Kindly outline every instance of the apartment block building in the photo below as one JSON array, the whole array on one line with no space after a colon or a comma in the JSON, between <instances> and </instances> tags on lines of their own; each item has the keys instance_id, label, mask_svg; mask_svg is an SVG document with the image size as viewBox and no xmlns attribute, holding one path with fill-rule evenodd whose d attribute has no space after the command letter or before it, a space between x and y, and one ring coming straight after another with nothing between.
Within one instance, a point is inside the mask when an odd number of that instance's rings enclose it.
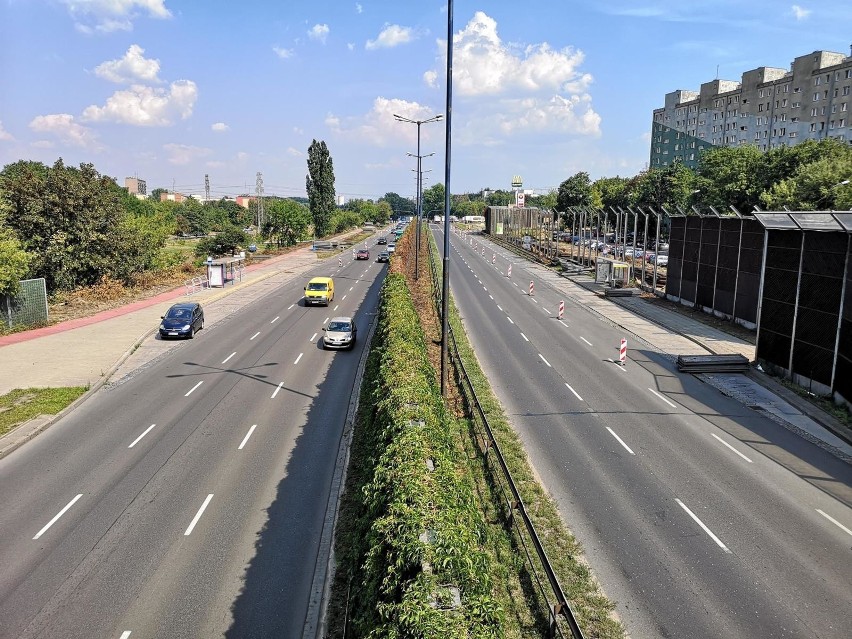
<instances>
[{"instance_id":1,"label":"apartment block building","mask_svg":"<svg viewBox=\"0 0 852 639\"><path fill-rule=\"evenodd\" d=\"M147 196L147 185L145 180L134 177L125 177L125 189L132 195L133 195L139 199L145 199Z\"/></svg>"},{"instance_id":2,"label":"apartment block building","mask_svg":"<svg viewBox=\"0 0 852 639\"><path fill-rule=\"evenodd\" d=\"M653 111L650 166L658 169L677 161L694 168L702 151L715 146L753 145L764 151L781 146L791 146L808 139L818 140L829 137L852 143L852 55L826 51L816 51L794 59L790 69L763 67L745 72L739 82L717 79L702 84L699 91L679 90L666 94L664 106Z\"/></svg>"}]
</instances>

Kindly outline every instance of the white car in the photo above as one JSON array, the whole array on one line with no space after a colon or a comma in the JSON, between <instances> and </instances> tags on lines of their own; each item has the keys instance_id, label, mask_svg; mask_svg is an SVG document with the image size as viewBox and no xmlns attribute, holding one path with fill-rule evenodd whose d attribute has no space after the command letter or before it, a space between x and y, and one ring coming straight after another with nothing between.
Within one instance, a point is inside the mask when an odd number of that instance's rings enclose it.
<instances>
[{"instance_id":1,"label":"white car","mask_svg":"<svg viewBox=\"0 0 852 639\"><path fill-rule=\"evenodd\" d=\"M392 242L387 244L387 249L386 249L389 254L393 254L395 251L395 243Z\"/></svg>"},{"instance_id":2,"label":"white car","mask_svg":"<svg viewBox=\"0 0 852 639\"><path fill-rule=\"evenodd\" d=\"M668 262L668 257L670 257L666 254L662 254L657 256L656 255L655 261L656 259L656 264L659 266L667 266Z\"/></svg>"},{"instance_id":3,"label":"white car","mask_svg":"<svg viewBox=\"0 0 852 639\"><path fill-rule=\"evenodd\" d=\"M326 349L350 349L354 348L357 336L357 329L352 317L333 317L323 329L324 333L322 340L322 346Z\"/></svg>"}]
</instances>

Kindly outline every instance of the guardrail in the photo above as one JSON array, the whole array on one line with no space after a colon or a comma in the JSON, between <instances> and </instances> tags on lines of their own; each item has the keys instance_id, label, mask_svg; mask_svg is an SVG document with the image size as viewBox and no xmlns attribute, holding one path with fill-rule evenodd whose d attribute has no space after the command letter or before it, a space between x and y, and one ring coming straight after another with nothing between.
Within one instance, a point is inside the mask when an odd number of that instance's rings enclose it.
<instances>
[{"instance_id":1,"label":"guardrail","mask_svg":"<svg viewBox=\"0 0 852 639\"><path fill-rule=\"evenodd\" d=\"M460 355L457 342L451 327L447 322L449 337L448 352L462 388L468 406L472 411L473 422L481 425L480 437L484 434L485 450L483 454L487 463L490 458L488 453L492 450L503 478L495 477L505 500L509 506L511 522L517 533L526 555L528 565L532 568L531 574L543 598L547 601L556 600L550 607L550 637L558 636L565 637L556 619L561 616L570 628L572 639L585 639L549 560L498 444ZM436 306L439 316L442 308L441 283L433 250L430 241L429 260ZM550 587L552 600L546 593L516 517L511 516L517 512L532 545L539 564L546 577Z\"/></svg>"}]
</instances>

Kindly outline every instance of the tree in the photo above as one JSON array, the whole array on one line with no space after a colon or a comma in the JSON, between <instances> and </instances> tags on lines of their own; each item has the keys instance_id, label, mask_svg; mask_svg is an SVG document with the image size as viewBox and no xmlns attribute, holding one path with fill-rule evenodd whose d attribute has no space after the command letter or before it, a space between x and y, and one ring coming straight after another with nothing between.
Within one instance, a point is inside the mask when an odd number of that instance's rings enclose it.
<instances>
[{"instance_id":1,"label":"tree","mask_svg":"<svg viewBox=\"0 0 852 639\"><path fill-rule=\"evenodd\" d=\"M552 190L547 193L540 195L534 195L526 198L526 202L527 206L535 207L548 210L552 210L557 208L557 194L555 190Z\"/></svg>"},{"instance_id":2,"label":"tree","mask_svg":"<svg viewBox=\"0 0 852 639\"><path fill-rule=\"evenodd\" d=\"M265 206L266 220L262 234L264 238L276 241L279 247L292 245L305 235L311 221L310 212L307 207L291 199L276 199L271 201Z\"/></svg>"},{"instance_id":3,"label":"tree","mask_svg":"<svg viewBox=\"0 0 852 639\"><path fill-rule=\"evenodd\" d=\"M379 203L386 202L392 211L390 217L397 217L405 215L413 215L415 208L415 202L411 199L403 197L394 192L389 192L379 199Z\"/></svg>"},{"instance_id":4,"label":"tree","mask_svg":"<svg viewBox=\"0 0 852 639\"><path fill-rule=\"evenodd\" d=\"M314 232L317 237L323 237L329 233L331 217L335 210L335 196L333 162L325 142L318 142L314 139L309 147L307 160L308 172L306 179L306 189L308 194L309 206L314 225Z\"/></svg>"},{"instance_id":5,"label":"tree","mask_svg":"<svg viewBox=\"0 0 852 639\"><path fill-rule=\"evenodd\" d=\"M387 200L380 199L376 206L376 211L374 215L374 222L380 225L386 224L393 214L393 210Z\"/></svg>"},{"instance_id":6,"label":"tree","mask_svg":"<svg viewBox=\"0 0 852 639\"><path fill-rule=\"evenodd\" d=\"M852 151L844 158L826 157L800 166L793 176L777 183L761 195L761 201L767 209L779 210L786 206L793 210L847 210L852 204L852 189L849 183L843 184L843 180L849 180L852 175Z\"/></svg>"},{"instance_id":7,"label":"tree","mask_svg":"<svg viewBox=\"0 0 852 639\"><path fill-rule=\"evenodd\" d=\"M563 181L559 186L557 192L557 209L564 212L569 210L570 207L581 206L586 206L592 204L591 183L588 172L579 172Z\"/></svg>"},{"instance_id":8,"label":"tree","mask_svg":"<svg viewBox=\"0 0 852 639\"><path fill-rule=\"evenodd\" d=\"M443 215L445 203L445 191L443 183L438 183L423 191L422 198L422 211L424 218L430 218L436 215Z\"/></svg>"},{"instance_id":9,"label":"tree","mask_svg":"<svg viewBox=\"0 0 852 639\"><path fill-rule=\"evenodd\" d=\"M497 190L488 194L485 201L488 206L507 206L515 202L515 194L511 191L501 190Z\"/></svg>"},{"instance_id":10,"label":"tree","mask_svg":"<svg viewBox=\"0 0 852 639\"><path fill-rule=\"evenodd\" d=\"M245 245L247 239L245 233L239 228L235 226L230 226L213 236L205 238L198 243L195 248L195 254L199 257L231 255L240 247Z\"/></svg>"},{"instance_id":11,"label":"tree","mask_svg":"<svg viewBox=\"0 0 852 639\"><path fill-rule=\"evenodd\" d=\"M26 277L32 256L22 249L20 242L11 228L0 226L0 297L7 295L13 297L17 294L20 280Z\"/></svg>"},{"instance_id":12,"label":"tree","mask_svg":"<svg viewBox=\"0 0 852 639\"><path fill-rule=\"evenodd\" d=\"M158 187L152 190L148 197L149 200L160 201L160 195L165 193L165 195L169 193L168 189Z\"/></svg>"},{"instance_id":13,"label":"tree","mask_svg":"<svg viewBox=\"0 0 852 639\"><path fill-rule=\"evenodd\" d=\"M702 204L711 205L721 210L727 210L731 204L743 213L751 211L760 202L759 197L764 189L760 180L762 153L755 145L745 145L737 147L716 147L706 150L699 158L697 187L700 191L700 200Z\"/></svg>"}]
</instances>

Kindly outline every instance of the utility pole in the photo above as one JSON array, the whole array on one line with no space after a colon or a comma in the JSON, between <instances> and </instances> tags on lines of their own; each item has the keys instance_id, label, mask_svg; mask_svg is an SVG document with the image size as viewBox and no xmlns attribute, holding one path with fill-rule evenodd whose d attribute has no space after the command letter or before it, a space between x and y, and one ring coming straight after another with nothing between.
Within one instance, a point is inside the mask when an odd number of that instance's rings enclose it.
<instances>
[{"instance_id":1,"label":"utility pole","mask_svg":"<svg viewBox=\"0 0 852 639\"><path fill-rule=\"evenodd\" d=\"M256 172L256 188L257 210L257 221L258 233L262 232L264 217L264 211L263 198L264 190L262 172Z\"/></svg>"}]
</instances>

